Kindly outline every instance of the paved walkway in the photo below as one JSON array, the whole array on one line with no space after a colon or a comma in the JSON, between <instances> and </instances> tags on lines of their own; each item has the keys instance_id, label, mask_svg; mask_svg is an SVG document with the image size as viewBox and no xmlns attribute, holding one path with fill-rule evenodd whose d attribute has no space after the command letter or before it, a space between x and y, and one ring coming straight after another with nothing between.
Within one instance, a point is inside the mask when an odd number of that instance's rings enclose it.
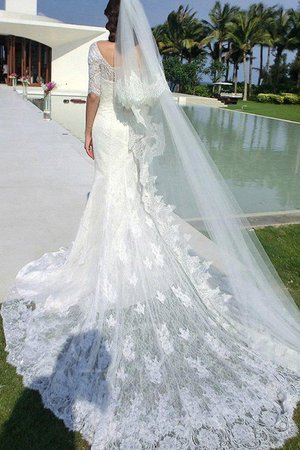
<instances>
[{"instance_id":1,"label":"paved walkway","mask_svg":"<svg viewBox=\"0 0 300 450\"><path fill-rule=\"evenodd\" d=\"M42 112L31 103L23 100L21 96L8 87L0 84L0 212L1 222L0 245L0 265L1 269L0 286L0 301L3 301L9 288L13 284L16 273L26 263L49 251L56 251L61 246L67 245L74 239L85 204L87 195L93 180L93 165L87 162L82 143L54 121L43 121Z\"/></svg>"}]
</instances>

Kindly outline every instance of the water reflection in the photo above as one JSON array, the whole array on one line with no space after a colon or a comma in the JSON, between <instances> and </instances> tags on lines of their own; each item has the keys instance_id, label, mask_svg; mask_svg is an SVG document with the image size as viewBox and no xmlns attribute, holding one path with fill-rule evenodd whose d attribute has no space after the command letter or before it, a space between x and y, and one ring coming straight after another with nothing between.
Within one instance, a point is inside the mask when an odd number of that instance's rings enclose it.
<instances>
[{"instance_id":1,"label":"water reflection","mask_svg":"<svg viewBox=\"0 0 300 450\"><path fill-rule=\"evenodd\" d=\"M247 212L263 212L300 209L300 125L272 119L218 109L199 107L187 107L185 111L209 150L211 155L243 209Z\"/></svg>"}]
</instances>

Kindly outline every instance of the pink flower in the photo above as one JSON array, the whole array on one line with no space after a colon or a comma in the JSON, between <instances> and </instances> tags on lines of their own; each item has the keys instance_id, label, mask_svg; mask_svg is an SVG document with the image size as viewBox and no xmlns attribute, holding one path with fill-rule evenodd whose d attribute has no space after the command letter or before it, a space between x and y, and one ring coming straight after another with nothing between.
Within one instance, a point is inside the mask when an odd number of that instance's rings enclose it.
<instances>
[{"instance_id":1,"label":"pink flower","mask_svg":"<svg viewBox=\"0 0 300 450\"><path fill-rule=\"evenodd\" d=\"M24 83L30 84L30 81L29 76L25 76L21 77L18 81L22 81L20 82Z\"/></svg>"},{"instance_id":2,"label":"pink flower","mask_svg":"<svg viewBox=\"0 0 300 450\"><path fill-rule=\"evenodd\" d=\"M44 91L46 96L49 92L50 92L56 87L56 83L51 81L52 82L49 82L43 85Z\"/></svg>"}]
</instances>

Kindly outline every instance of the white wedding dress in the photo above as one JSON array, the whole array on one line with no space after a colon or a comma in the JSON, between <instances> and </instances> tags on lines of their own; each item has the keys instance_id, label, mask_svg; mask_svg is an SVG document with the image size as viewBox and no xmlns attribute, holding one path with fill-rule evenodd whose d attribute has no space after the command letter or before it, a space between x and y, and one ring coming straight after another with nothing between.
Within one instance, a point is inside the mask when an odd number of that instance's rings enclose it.
<instances>
[{"instance_id":1,"label":"white wedding dress","mask_svg":"<svg viewBox=\"0 0 300 450\"><path fill-rule=\"evenodd\" d=\"M24 385L39 391L44 404L72 430L78 430L94 450L157 450L267 449L282 446L285 440L298 434L293 415L299 397L300 377L295 371L268 361L253 350L245 341L228 307L231 298L215 253L204 236L197 232L200 239L200 250L191 246L183 222L154 190L146 166L139 163L129 149L130 133L125 111L113 99L114 68L103 58L95 42L89 50L90 78L89 91L101 96L93 128L93 141L95 157L95 174L93 186L74 242L67 248L61 248L55 253L48 253L28 264L18 272L15 287L2 307L8 360L23 377Z\"/></svg>"}]
</instances>

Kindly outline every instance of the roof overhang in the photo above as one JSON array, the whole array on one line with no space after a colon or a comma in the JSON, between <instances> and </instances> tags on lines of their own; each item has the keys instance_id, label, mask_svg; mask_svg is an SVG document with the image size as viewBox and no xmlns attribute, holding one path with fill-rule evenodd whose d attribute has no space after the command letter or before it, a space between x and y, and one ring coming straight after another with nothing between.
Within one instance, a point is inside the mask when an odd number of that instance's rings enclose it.
<instances>
[{"instance_id":1,"label":"roof overhang","mask_svg":"<svg viewBox=\"0 0 300 450\"><path fill-rule=\"evenodd\" d=\"M62 47L67 45L74 44L74 47L80 43L84 43L107 32L106 28L100 27L95 27L82 25L68 24L60 22L42 21L38 20L38 16L36 16L36 20L16 19L4 17L0 16L0 34L20 36L23 37L40 42L52 48Z\"/></svg>"}]
</instances>

